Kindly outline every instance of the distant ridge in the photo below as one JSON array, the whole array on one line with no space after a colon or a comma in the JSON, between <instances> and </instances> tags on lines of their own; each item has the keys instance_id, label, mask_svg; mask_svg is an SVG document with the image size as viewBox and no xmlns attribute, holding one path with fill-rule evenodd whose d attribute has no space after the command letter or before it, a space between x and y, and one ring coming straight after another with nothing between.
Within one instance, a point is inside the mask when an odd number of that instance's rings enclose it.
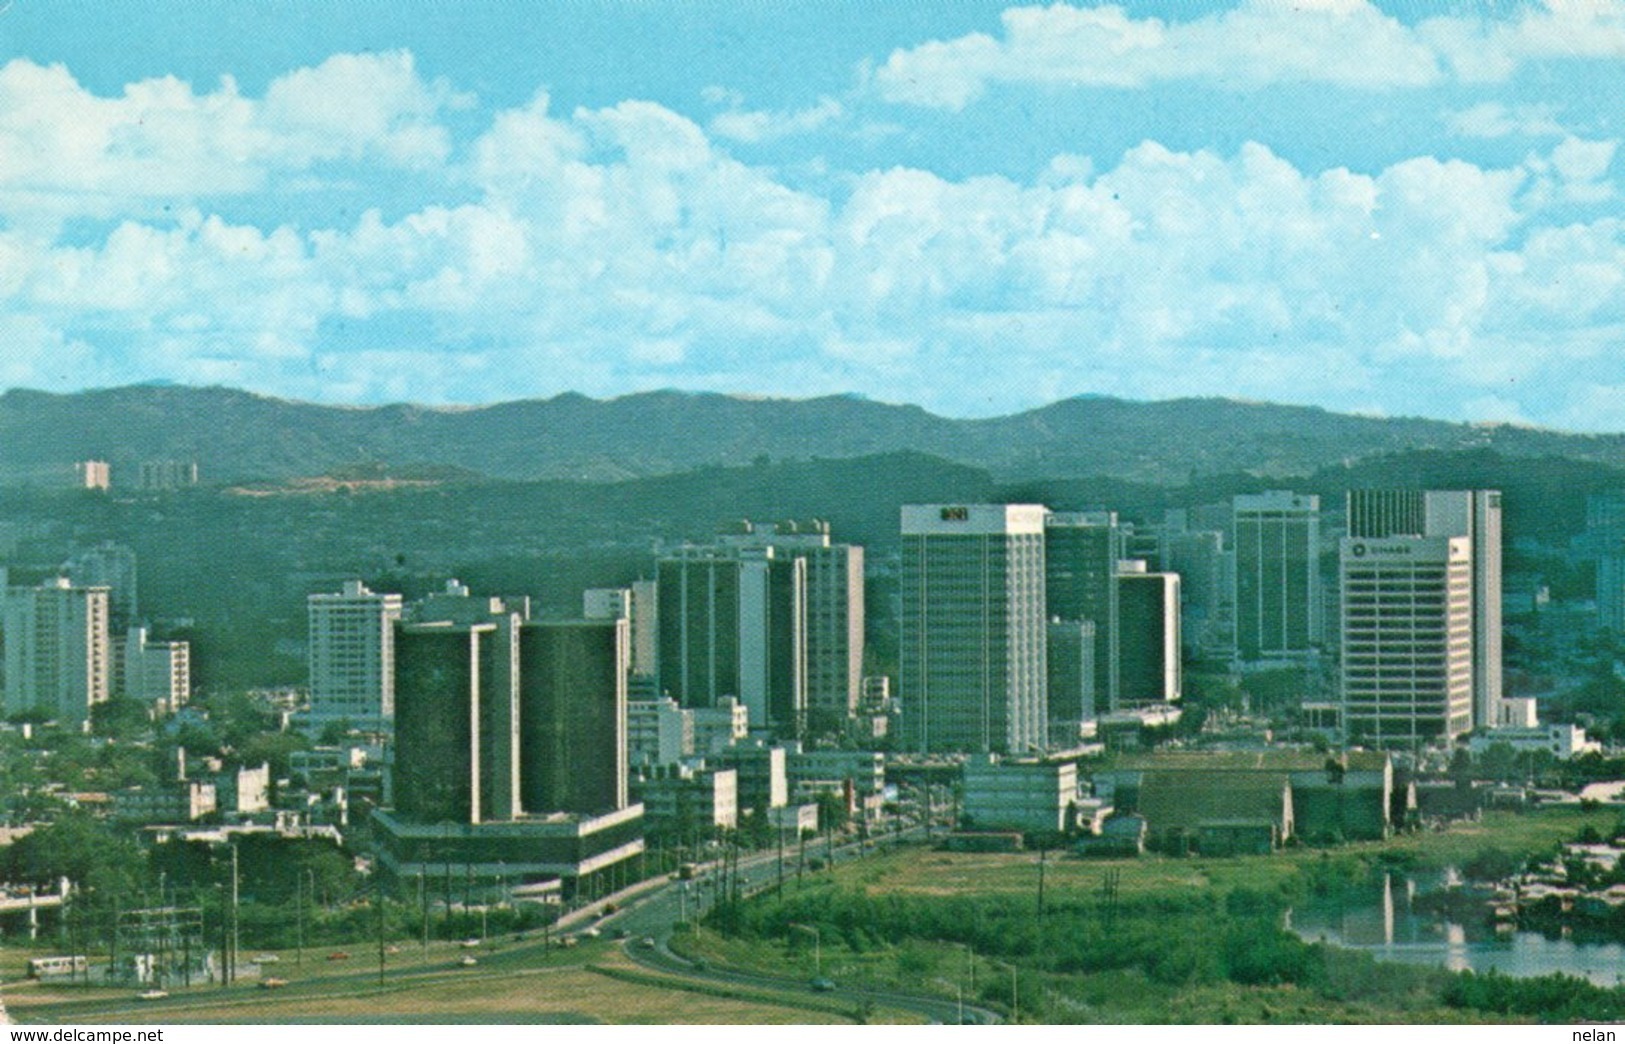
<instances>
[{"instance_id":1,"label":"distant ridge","mask_svg":"<svg viewBox=\"0 0 1625 1044\"><path fill-rule=\"evenodd\" d=\"M771 459L846 458L907 450L985 469L1000 480L1091 475L1166 486L1217 474L1301 475L1386 454L1418 450L1489 450L1509 458L1559 457L1625 466L1625 436L1572 434L1517 426L1460 424L1418 418L1353 416L1316 408L1209 398L1138 402L1088 394L1008 416L969 420L942 418L916 406L886 404L849 394L807 399L760 398L664 390L599 401L577 393L479 406L439 408L408 404L350 408L284 400L230 388L147 384L63 395L17 388L0 395L0 482L12 484L80 459L106 459L117 468L152 459L196 460L206 484L281 479L363 467L385 471L432 466L496 480L568 479L610 481Z\"/></svg>"}]
</instances>

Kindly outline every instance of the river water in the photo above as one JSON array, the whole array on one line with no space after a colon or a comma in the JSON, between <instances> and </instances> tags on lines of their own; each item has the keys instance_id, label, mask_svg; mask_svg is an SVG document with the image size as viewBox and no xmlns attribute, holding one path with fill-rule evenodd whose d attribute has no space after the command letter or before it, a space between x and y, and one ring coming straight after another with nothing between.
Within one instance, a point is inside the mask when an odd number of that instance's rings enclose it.
<instances>
[{"instance_id":1,"label":"river water","mask_svg":"<svg viewBox=\"0 0 1625 1044\"><path fill-rule=\"evenodd\" d=\"M1383 886L1346 892L1338 897L1316 898L1288 912L1287 927L1303 938L1365 951L1382 960L1440 966L1453 970L1495 971L1525 978L1563 971L1603 986L1625 985L1625 945L1609 942L1579 942L1566 938L1552 939L1533 931L1496 932L1442 921L1436 914L1413 909L1419 887L1416 881L1390 876Z\"/></svg>"}]
</instances>

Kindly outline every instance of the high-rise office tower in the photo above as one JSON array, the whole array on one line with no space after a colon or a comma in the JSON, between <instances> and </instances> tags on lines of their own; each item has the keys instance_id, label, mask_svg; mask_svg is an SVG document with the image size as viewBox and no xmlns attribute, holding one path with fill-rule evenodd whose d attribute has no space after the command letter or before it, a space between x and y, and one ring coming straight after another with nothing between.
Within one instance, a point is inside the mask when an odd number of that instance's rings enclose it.
<instances>
[{"instance_id":1,"label":"high-rise office tower","mask_svg":"<svg viewBox=\"0 0 1625 1044\"><path fill-rule=\"evenodd\" d=\"M1235 657L1241 664L1268 664L1298 661L1313 655L1320 644L1322 603L1319 560L1320 530L1319 497L1283 491L1271 491L1254 495L1237 495L1232 502L1232 546L1235 553Z\"/></svg>"},{"instance_id":2,"label":"high-rise office tower","mask_svg":"<svg viewBox=\"0 0 1625 1044\"><path fill-rule=\"evenodd\" d=\"M1052 620L1047 627L1047 702L1052 742L1064 748L1073 746L1081 737L1083 724L1096 718L1094 691L1095 677L1094 664L1095 646L1093 621L1070 621Z\"/></svg>"},{"instance_id":3,"label":"high-rise office tower","mask_svg":"<svg viewBox=\"0 0 1625 1044\"><path fill-rule=\"evenodd\" d=\"M436 623L399 624L394 649L398 675L394 720L395 747L393 788L396 810L409 822L475 824L486 821L491 803L486 789L497 767L489 763L489 737L482 734L491 695L483 668L490 662L497 637L495 623L468 624Z\"/></svg>"},{"instance_id":4,"label":"high-rise office tower","mask_svg":"<svg viewBox=\"0 0 1625 1044\"><path fill-rule=\"evenodd\" d=\"M1224 532L1219 530L1185 530L1166 527L1162 534L1162 562L1165 570L1181 577L1181 637L1186 649L1193 654L1226 656L1233 654L1234 630L1234 554L1226 550Z\"/></svg>"},{"instance_id":5,"label":"high-rise office tower","mask_svg":"<svg viewBox=\"0 0 1625 1044\"><path fill-rule=\"evenodd\" d=\"M1349 742L1380 747L1415 747L1457 737L1473 728L1473 568L1471 540L1467 537L1404 535L1396 536L1347 536L1340 543L1342 637L1341 676L1343 728Z\"/></svg>"},{"instance_id":6,"label":"high-rise office tower","mask_svg":"<svg viewBox=\"0 0 1625 1044\"><path fill-rule=\"evenodd\" d=\"M406 608L405 620L421 626L477 627L478 652L475 703L478 715L474 734L477 738L478 810L481 820L504 820L517 814L522 805L518 770L520 735L521 652L520 631L529 618L528 597L476 597L458 580L450 580L442 591L430 595ZM411 671L397 663L397 706L402 682L411 679ZM397 630L397 639L407 631Z\"/></svg>"},{"instance_id":7,"label":"high-rise office tower","mask_svg":"<svg viewBox=\"0 0 1625 1044\"><path fill-rule=\"evenodd\" d=\"M1040 505L929 505L902 507L900 694L905 748L914 750L1024 753L1045 746L1048 728L1045 590L1045 508Z\"/></svg>"},{"instance_id":8,"label":"high-rise office tower","mask_svg":"<svg viewBox=\"0 0 1625 1044\"><path fill-rule=\"evenodd\" d=\"M626 861L642 851L642 806L627 800L626 666L629 624L623 619L530 622L526 598L473 598L455 581L445 591L415 604L396 629L396 688L393 809L375 810L373 823L381 861L395 873L431 879L452 865L468 880L503 889L516 880L560 879L567 898L583 888L609 892L627 883Z\"/></svg>"},{"instance_id":9,"label":"high-rise office tower","mask_svg":"<svg viewBox=\"0 0 1625 1044\"><path fill-rule=\"evenodd\" d=\"M1126 559L1126 533L1114 512L1098 511L1050 514L1045 522L1045 586L1048 617L1065 621L1090 620L1094 625L1094 654L1096 710L1107 710L1117 706L1119 678L1117 626L1118 614L1117 563Z\"/></svg>"},{"instance_id":10,"label":"high-rise office tower","mask_svg":"<svg viewBox=\"0 0 1625 1044\"><path fill-rule=\"evenodd\" d=\"M720 545L734 548L771 547L777 556L806 559L806 647L807 706L840 721L854 713L861 695L864 648L864 550L861 546L831 542L829 523L819 520L803 522L743 523L738 531L719 536Z\"/></svg>"},{"instance_id":11,"label":"high-rise office tower","mask_svg":"<svg viewBox=\"0 0 1625 1044\"><path fill-rule=\"evenodd\" d=\"M54 578L36 587L9 587L0 569L0 597L3 601L0 629L4 644L4 707L7 714L42 711L65 723L81 724L89 718L92 707L110 698L112 665L108 590L103 587L74 587L67 578Z\"/></svg>"},{"instance_id":12,"label":"high-rise office tower","mask_svg":"<svg viewBox=\"0 0 1625 1044\"><path fill-rule=\"evenodd\" d=\"M394 714L395 697L394 626L403 613L401 595L371 592L361 581L346 581L340 592L311 594L308 600L310 706L309 719L314 726L346 721L356 728L386 730Z\"/></svg>"},{"instance_id":13,"label":"high-rise office tower","mask_svg":"<svg viewBox=\"0 0 1625 1044\"><path fill-rule=\"evenodd\" d=\"M1130 560L1119 563L1118 577L1119 695L1115 709L1149 706L1177 701L1181 697L1182 676L1180 628L1180 577L1173 573L1147 571L1144 561Z\"/></svg>"},{"instance_id":14,"label":"high-rise office tower","mask_svg":"<svg viewBox=\"0 0 1625 1044\"><path fill-rule=\"evenodd\" d=\"M1491 727L1500 720L1500 705L1503 695L1502 654L1502 494L1496 490L1417 491L1413 490L1353 490L1348 495L1349 537L1382 538L1404 536L1467 539L1470 573L1471 712L1473 724Z\"/></svg>"},{"instance_id":15,"label":"high-rise office tower","mask_svg":"<svg viewBox=\"0 0 1625 1044\"><path fill-rule=\"evenodd\" d=\"M628 804L627 671L630 625L625 619L531 622L520 628L519 781L523 809L534 813L556 811L597 814L624 809Z\"/></svg>"},{"instance_id":16,"label":"high-rise office tower","mask_svg":"<svg viewBox=\"0 0 1625 1044\"><path fill-rule=\"evenodd\" d=\"M753 727L769 727L787 736L798 735L805 723L807 701L806 632L807 560L769 547L685 547L660 559L657 566L660 689L686 707L712 707L728 697L737 698L747 707Z\"/></svg>"}]
</instances>

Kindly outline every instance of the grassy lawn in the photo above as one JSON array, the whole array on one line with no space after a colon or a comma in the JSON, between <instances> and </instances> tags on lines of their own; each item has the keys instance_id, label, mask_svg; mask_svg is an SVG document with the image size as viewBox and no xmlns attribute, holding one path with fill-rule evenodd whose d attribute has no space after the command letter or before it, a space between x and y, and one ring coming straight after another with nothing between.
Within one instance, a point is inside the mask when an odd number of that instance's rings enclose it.
<instances>
[{"instance_id":1,"label":"grassy lawn","mask_svg":"<svg viewBox=\"0 0 1625 1044\"><path fill-rule=\"evenodd\" d=\"M1481 821L1451 824L1446 830L1409 834L1379 842L1360 842L1329 848L1289 848L1270 855L1217 858L1145 856L1138 858L1084 860L1058 851L1044 859L1043 873L1046 896L1057 900L1099 893L1109 871L1117 872L1119 896L1149 895L1203 888L1273 890L1287 883L1303 869L1326 861L1371 862L1385 856L1410 860L1418 867L1438 869L1461 865L1485 847L1496 847L1512 852L1535 852L1573 838L1589 824L1608 836L1621 821L1619 810L1558 806L1532 813L1488 812ZM909 848L841 867L833 872L836 882L875 894L898 893L927 896L1028 895L1036 902L1041 855L1031 852L1011 854L951 853Z\"/></svg>"}]
</instances>

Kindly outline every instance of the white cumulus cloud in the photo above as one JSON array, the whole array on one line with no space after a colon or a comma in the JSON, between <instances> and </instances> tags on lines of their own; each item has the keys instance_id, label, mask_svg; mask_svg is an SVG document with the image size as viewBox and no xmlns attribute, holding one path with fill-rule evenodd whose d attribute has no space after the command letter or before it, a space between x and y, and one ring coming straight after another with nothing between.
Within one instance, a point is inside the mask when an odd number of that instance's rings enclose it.
<instances>
[{"instance_id":1,"label":"white cumulus cloud","mask_svg":"<svg viewBox=\"0 0 1625 1044\"><path fill-rule=\"evenodd\" d=\"M1614 0L1551 0L1507 16L1450 14L1407 25L1364 0L1243 0L1234 8L1181 21L1135 16L1114 4L1011 7L1002 13L998 33L979 32L898 49L872 74L880 97L895 103L959 110L996 84L1122 88L1137 88L1160 82L1197 81L1229 89L1311 83L1365 90L1426 87L1452 80L1471 83L1504 81L1525 63L1556 58L1613 59L1625 56L1625 6Z\"/></svg>"}]
</instances>

